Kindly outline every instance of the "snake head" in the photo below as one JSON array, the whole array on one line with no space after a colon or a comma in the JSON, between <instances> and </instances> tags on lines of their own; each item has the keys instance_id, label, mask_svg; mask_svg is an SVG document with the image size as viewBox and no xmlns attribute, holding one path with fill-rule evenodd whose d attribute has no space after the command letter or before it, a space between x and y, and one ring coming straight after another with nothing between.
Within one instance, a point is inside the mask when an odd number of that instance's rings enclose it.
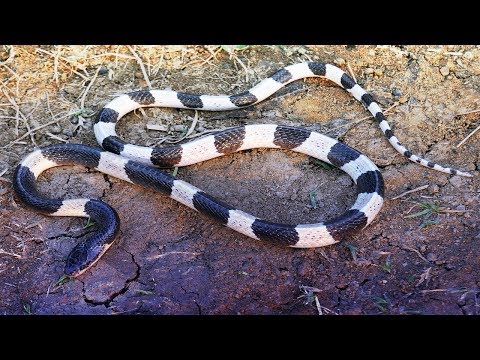
<instances>
[{"instance_id":1,"label":"snake head","mask_svg":"<svg viewBox=\"0 0 480 360\"><path fill-rule=\"evenodd\" d=\"M93 239L88 239L78 244L77 244L69 254L67 258L64 270L64 274L68 276L73 278L77 277L86 271L95 264L108 249L111 245L111 243L107 243L100 245L91 245Z\"/></svg>"}]
</instances>

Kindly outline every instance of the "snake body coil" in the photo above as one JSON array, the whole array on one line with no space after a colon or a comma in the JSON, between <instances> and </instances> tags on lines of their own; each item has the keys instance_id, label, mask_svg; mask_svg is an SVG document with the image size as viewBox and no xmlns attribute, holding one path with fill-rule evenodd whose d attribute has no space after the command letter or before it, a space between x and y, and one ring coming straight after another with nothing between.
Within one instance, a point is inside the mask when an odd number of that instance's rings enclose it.
<instances>
[{"instance_id":1,"label":"snake body coil","mask_svg":"<svg viewBox=\"0 0 480 360\"><path fill-rule=\"evenodd\" d=\"M49 215L90 217L96 222L99 228L92 236L75 246L67 259L64 273L70 276L78 276L92 266L111 245L118 231L119 220L115 210L102 201L90 199L46 199L36 191L35 182L41 172L49 168L62 165L79 164L87 166L129 182L158 191L187 206L209 216L232 229L253 238L301 248L318 247L335 243L367 226L375 217L383 204L384 188L383 179L377 167L367 157L351 147L319 133L296 127L270 124L247 125L229 129L180 145L156 147L152 148L128 144L117 136L115 130L116 122L127 113L137 108L154 106L196 109L215 111L235 109L255 104L265 99L290 82L307 77L324 77L341 86L367 107L394 148L409 159L424 166L446 173L471 176L466 173L438 165L415 155L402 146L394 135L380 108L370 95L343 71L332 65L314 62L306 62L285 67L247 91L236 95L196 95L164 90L137 91L117 97L102 109L94 126L95 137L105 150L78 144L61 144L44 147L29 154L15 169L13 188L21 201L35 209ZM279 224L263 220L219 201L192 185L176 178L151 165L162 167L185 166L235 152L254 148L281 148L303 153L329 163L341 169L351 176L357 187L357 199L351 208L344 213L330 220L314 224Z\"/></svg>"}]
</instances>

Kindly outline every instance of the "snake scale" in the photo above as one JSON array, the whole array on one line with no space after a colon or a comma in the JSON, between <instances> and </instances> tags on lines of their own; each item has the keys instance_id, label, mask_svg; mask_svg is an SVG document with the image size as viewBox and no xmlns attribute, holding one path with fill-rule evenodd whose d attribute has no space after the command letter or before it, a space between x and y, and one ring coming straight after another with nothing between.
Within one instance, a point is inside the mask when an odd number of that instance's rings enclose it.
<instances>
[{"instance_id":1,"label":"snake scale","mask_svg":"<svg viewBox=\"0 0 480 360\"><path fill-rule=\"evenodd\" d=\"M67 257L64 273L72 278L80 275L96 263L112 244L119 230L119 218L115 210L103 201L92 199L47 199L36 190L35 181L41 173L50 168L63 165L80 164L129 182L155 190L205 215L238 232L258 240L263 240L298 248L318 247L333 244L362 229L373 220L382 207L384 195L384 183L381 173L373 162L360 152L336 140L316 132L297 127L271 124L258 124L235 127L179 145L146 147L130 144L119 138L114 130L117 122L127 113L141 107L165 107L219 111L236 109L253 105L264 100L290 82L307 77L323 77L339 85L364 105L374 117L391 145L399 152L410 160L422 165L445 173L472 176L467 173L438 165L415 155L405 148L394 135L380 107L369 94L342 70L332 65L316 62L306 62L290 65L276 72L247 91L234 95L195 95L168 90L145 90L133 92L116 97L101 110L94 125L95 137L104 150L80 144L59 144L47 146L36 150L25 157L15 170L13 185L18 198L25 204L47 215L89 217L97 223L97 230L75 246ZM186 182L178 179L158 168L190 165L235 152L254 148L274 148L287 149L309 155L333 165L346 172L356 182L357 196L355 203L346 212L327 221L311 224L282 224L266 221L228 205Z\"/></svg>"}]
</instances>

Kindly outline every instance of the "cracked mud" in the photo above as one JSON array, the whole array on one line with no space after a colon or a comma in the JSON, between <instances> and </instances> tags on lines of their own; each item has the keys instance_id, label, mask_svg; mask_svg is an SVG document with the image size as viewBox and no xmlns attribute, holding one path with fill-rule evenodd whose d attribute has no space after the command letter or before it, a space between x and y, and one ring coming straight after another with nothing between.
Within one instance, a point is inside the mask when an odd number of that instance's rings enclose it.
<instances>
[{"instance_id":1,"label":"cracked mud","mask_svg":"<svg viewBox=\"0 0 480 360\"><path fill-rule=\"evenodd\" d=\"M326 81L310 79L288 85L266 101L246 109L214 113L200 112L195 133L258 122L303 126L336 137L367 154L381 169L386 185L386 202L374 222L360 233L342 243L320 249L290 249L255 241L228 229L162 195L80 166L54 168L39 177L39 191L47 196L64 198L87 197L101 199L116 208L121 220L121 230L112 247L92 269L73 281L60 281L66 256L75 244L96 228L86 227L83 219L46 217L23 207L14 196L10 182L15 164L37 146L66 141L96 146L92 125L97 111L116 94L147 87L139 66L135 59L107 57L88 58L101 53L129 53L125 47L42 46L38 52L34 46L20 46L8 66L22 77L18 84L10 72L0 66L0 73L7 95L0 102L8 105L13 98L31 129L52 122L52 114L59 120L12 144L28 131L23 120L17 123L15 106L0 106L0 174L0 225L0 313L7 314L313 314L324 313L351 314L480 314L480 181L479 134L473 135L460 149L455 146L480 124L478 110L480 101L480 47L470 46L290 46L280 47L254 46L234 54L238 60L223 51L206 63L201 62L211 55L206 46L135 47L146 64L153 87L205 94L236 93L244 91L282 66L309 59L351 66L359 83L372 93L384 109L394 106L386 115L400 141L420 156L476 174L472 179L438 173L409 162L392 149L372 119L357 120L369 116L362 106L343 90ZM334 216L349 208L356 197L352 180L340 170L323 168L306 156L282 150L250 150L179 169L176 176L241 209L274 222L318 222ZM119 135L134 144L152 145L179 138L191 122L194 111L153 108L127 115L117 126ZM79 111L80 100L99 65L104 67L85 96L85 111ZM407 218L421 210L419 203L432 204L442 211ZM54 80L54 56L59 51L58 87ZM395 196L424 185L429 187L392 201ZM147 130L147 124L158 125L167 131Z\"/></svg>"}]
</instances>

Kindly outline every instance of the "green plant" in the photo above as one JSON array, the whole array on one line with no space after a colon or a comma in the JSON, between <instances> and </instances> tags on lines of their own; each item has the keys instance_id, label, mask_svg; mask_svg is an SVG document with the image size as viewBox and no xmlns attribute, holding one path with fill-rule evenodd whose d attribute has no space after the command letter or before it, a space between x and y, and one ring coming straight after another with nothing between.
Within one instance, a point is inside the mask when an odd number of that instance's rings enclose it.
<instances>
[{"instance_id":1,"label":"green plant","mask_svg":"<svg viewBox=\"0 0 480 360\"><path fill-rule=\"evenodd\" d=\"M95 223L90 217L89 217L85 223L83 227L83 229L86 229L96 224Z\"/></svg>"},{"instance_id":2,"label":"green plant","mask_svg":"<svg viewBox=\"0 0 480 360\"><path fill-rule=\"evenodd\" d=\"M387 272L390 273L391 271L391 256L392 255L388 254L384 265L381 265L381 268Z\"/></svg>"},{"instance_id":3,"label":"green plant","mask_svg":"<svg viewBox=\"0 0 480 360\"><path fill-rule=\"evenodd\" d=\"M383 313L385 313L388 309L388 307L389 303L387 299L381 297L373 296L372 299L376 307Z\"/></svg>"},{"instance_id":4,"label":"green plant","mask_svg":"<svg viewBox=\"0 0 480 360\"><path fill-rule=\"evenodd\" d=\"M418 206L422 209L416 213L405 215L404 218L414 218L418 217L423 216L423 222L419 226L420 229L425 228L431 225L437 224L441 221L437 218L431 219L432 214L436 216L442 212L442 209L439 204L435 203L425 202L419 202L414 207Z\"/></svg>"},{"instance_id":5,"label":"green plant","mask_svg":"<svg viewBox=\"0 0 480 360\"><path fill-rule=\"evenodd\" d=\"M311 158L311 162L315 165L316 165L326 170L330 170L336 167L328 163L321 160L315 158Z\"/></svg>"},{"instance_id":6,"label":"green plant","mask_svg":"<svg viewBox=\"0 0 480 360\"><path fill-rule=\"evenodd\" d=\"M31 305L27 303L28 304L24 304L23 307L24 313L28 315L32 315L31 309Z\"/></svg>"}]
</instances>

